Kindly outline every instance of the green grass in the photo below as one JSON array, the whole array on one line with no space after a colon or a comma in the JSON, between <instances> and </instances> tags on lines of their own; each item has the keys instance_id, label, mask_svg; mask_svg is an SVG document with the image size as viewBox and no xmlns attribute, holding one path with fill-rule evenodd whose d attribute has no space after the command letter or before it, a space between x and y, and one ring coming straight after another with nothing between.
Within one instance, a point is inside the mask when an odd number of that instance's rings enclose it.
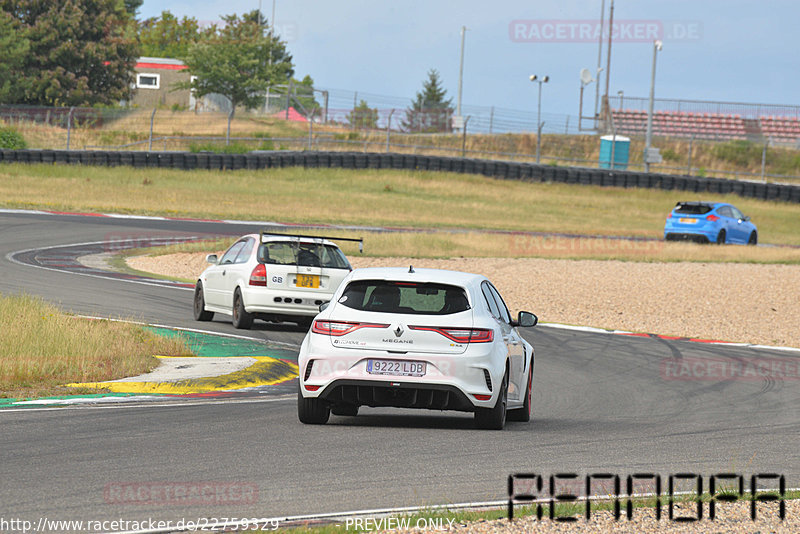
<instances>
[{"instance_id":1,"label":"green grass","mask_svg":"<svg viewBox=\"0 0 800 534\"><path fill-rule=\"evenodd\" d=\"M661 237L665 216L677 201L701 199L732 201L759 225L761 242L800 245L800 205L747 199L731 195L701 194L659 190L606 188L560 184L536 184L449 173L397 171L286 168L261 171L191 172L167 169L145 169L13 164L0 167L0 204L4 207L169 215L183 217L203 217L312 223L412 226L437 228L458 227L477 229L500 229L587 234Z\"/></svg>"},{"instance_id":2,"label":"green grass","mask_svg":"<svg viewBox=\"0 0 800 534\"><path fill-rule=\"evenodd\" d=\"M67 383L104 381L145 373L157 365L154 355L192 355L181 337L165 338L154 334L137 325L120 322L88 320L68 315L41 299L27 295L0 295L0 369L0 398L22 398L81 393L78 389L61 387Z\"/></svg>"}]
</instances>

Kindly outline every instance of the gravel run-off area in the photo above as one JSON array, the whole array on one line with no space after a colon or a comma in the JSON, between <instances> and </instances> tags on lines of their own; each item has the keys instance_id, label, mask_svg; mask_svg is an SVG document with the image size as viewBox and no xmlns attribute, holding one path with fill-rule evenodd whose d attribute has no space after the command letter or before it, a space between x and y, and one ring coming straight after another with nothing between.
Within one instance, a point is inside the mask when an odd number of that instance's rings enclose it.
<instances>
[{"instance_id":1,"label":"gravel run-off area","mask_svg":"<svg viewBox=\"0 0 800 534\"><path fill-rule=\"evenodd\" d=\"M517 519L510 523L507 519L487 520L454 525L446 531L462 534L495 534L550 533L577 534L635 534L639 533L706 534L760 533L793 534L800 532L800 501L785 501L785 520L780 520L777 503L758 503L756 522L751 519L749 502L741 502L717 504L715 519L710 521L708 503L704 503L702 520L692 522L668 520L666 503L662 503L661 518L657 520L654 508L634 508L633 520L627 520L624 511L619 519L615 519L612 511L592 511L590 519L578 518L573 522L557 522L546 517L540 520L533 516ZM674 517L697 518L696 508L687 506L680 510L675 506ZM383 531L381 533L419 532L423 529Z\"/></svg>"},{"instance_id":2,"label":"gravel run-off area","mask_svg":"<svg viewBox=\"0 0 800 534\"><path fill-rule=\"evenodd\" d=\"M557 323L697 338L781 346L800 347L800 265L720 263L650 263L586 260L479 258L427 259L354 257L350 260L354 267L409 266L456 270L484 274L497 286L512 312L524 310L535 312L542 322ZM128 262L133 269L181 278L196 278L206 266L204 253L180 253L160 256L129 257Z\"/></svg>"}]
</instances>

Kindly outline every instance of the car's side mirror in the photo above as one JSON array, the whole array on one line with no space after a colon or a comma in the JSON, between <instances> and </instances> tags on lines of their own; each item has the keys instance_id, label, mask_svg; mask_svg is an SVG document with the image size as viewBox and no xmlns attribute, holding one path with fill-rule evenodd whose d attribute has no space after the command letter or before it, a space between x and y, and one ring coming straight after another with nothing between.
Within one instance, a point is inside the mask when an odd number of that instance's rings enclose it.
<instances>
[{"instance_id":1,"label":"car's side mirror","mask_svg":"<svg viewBox=\"0 0 800 534\"><path fill-rule=\"evenodd\" d=\"M321 312L323 311L329 306L330 302L324 302L320 305L319 306L319 311Z\"/></svg>"},{"instance_id":2,"label":"car's side mirror","mask_svg":"<svg viewBox=\"0 0 800 534\"><path fill-rule=\"evenodd\" d=\"M218 258L216 254L210 254L206 256L206 262L210 264L217 264L218 262Z\"/></svg>"},{"instance_id":3,"label":"car's side mirror","mask_svg":"<svg viewBox=\"0 0 800 534\"><path fill-rule=\"evenodd\" d=\"M517 324L520 327L532 327L538 324L538 317L534 314L530 312L524 311L520 311L518 315Z\"/></svg>"},{"instance_id":4,"label":"car's side mirror","mask_svg":"<svg viewBox=\"0 0 800 534\"><path fill-rule=\"evenodd\" d=\"M743 220L746 222L749 222L750 220L750 216L744 216Z\"/></svg>"}]
</instances>

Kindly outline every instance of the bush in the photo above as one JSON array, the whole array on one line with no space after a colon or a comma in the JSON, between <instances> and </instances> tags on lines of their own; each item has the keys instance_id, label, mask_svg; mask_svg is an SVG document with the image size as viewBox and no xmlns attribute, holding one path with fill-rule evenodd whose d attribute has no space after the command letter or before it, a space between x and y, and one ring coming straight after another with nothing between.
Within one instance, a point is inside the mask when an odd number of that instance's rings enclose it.
<instances>
[{"instance_id":1,"label":"bush","mask_svg":"<svg viewBox=\"0 0 800 534\"><path fill-rule=\"evenodd\" d=\"M28 147L22 135L13 128L8 127L6 128L0 128L0 148L5 149L24 149Z\"/></svg>"},{"instance_id":2,"label":"bush","mask_svg":"<svg viewBox=\"0 0 800 534\"><path fill-rule=\"evenodd\" d=\"M660 152L664 160L671 162L676 162L681 159L680 155L674 150L670 148L667 148Z\"/></svg>"},{"instance_id":3,"label":"bush","mask_svg":"<svg viewBox=\"0 0 800 534\"><path fill-rule=\"evenodd\" d=\"M735 140L715 145L712 149L712 155L721 160L730 163L739 167L753 167L761 164L762 146L749 141L739 140Z\"/></svg>"},{"instance_id":4,"label":"bush","mask_svg":"<svg viewBox=\"0 0 800 534\"><path fill-rule=\"evenodd\" d=\"M251 148L244 144L235 142L228 145L223 145L211 143L204 143L200 144L196 143L192 143L189 148L191 153L206 152L210 152L228 154L244 154L250 152Z\"/></svg>"}]
</instances>

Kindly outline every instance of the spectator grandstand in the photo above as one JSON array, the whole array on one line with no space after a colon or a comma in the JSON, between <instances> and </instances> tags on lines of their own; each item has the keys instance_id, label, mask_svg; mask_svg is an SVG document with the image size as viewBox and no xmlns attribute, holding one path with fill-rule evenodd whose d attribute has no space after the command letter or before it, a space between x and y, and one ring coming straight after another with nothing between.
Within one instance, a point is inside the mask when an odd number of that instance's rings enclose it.
<instances>
[{"instance_id":1,"label":"spectator grandstand","mask_svg":"<svg viewBox=\"0 0 800 534\"><path fill-rule=\"evenodd\" d=\"M800 122L797 118L768 116L764 116L759 119L760 126L763 136L773 139L779 142L793 142L800 139Z\"/></svg>"},{"instance_id":2,"label":"spectator grandstand","mask_svg":"<svg viewBox=\"0 0 800 534\"><path fill-rule=\"evenodd\" d=\"M656 99L653 117L653 134L657 136L680 137L710 140L743 140L760 141L768 139L775 143L800 143L800 108L795 106L680 100L662 100ZM647 122L647 99L635 97L627 97L623 99L610 99L614 126L620 135L645 135Z\"/></svg>"}]
</instances>

